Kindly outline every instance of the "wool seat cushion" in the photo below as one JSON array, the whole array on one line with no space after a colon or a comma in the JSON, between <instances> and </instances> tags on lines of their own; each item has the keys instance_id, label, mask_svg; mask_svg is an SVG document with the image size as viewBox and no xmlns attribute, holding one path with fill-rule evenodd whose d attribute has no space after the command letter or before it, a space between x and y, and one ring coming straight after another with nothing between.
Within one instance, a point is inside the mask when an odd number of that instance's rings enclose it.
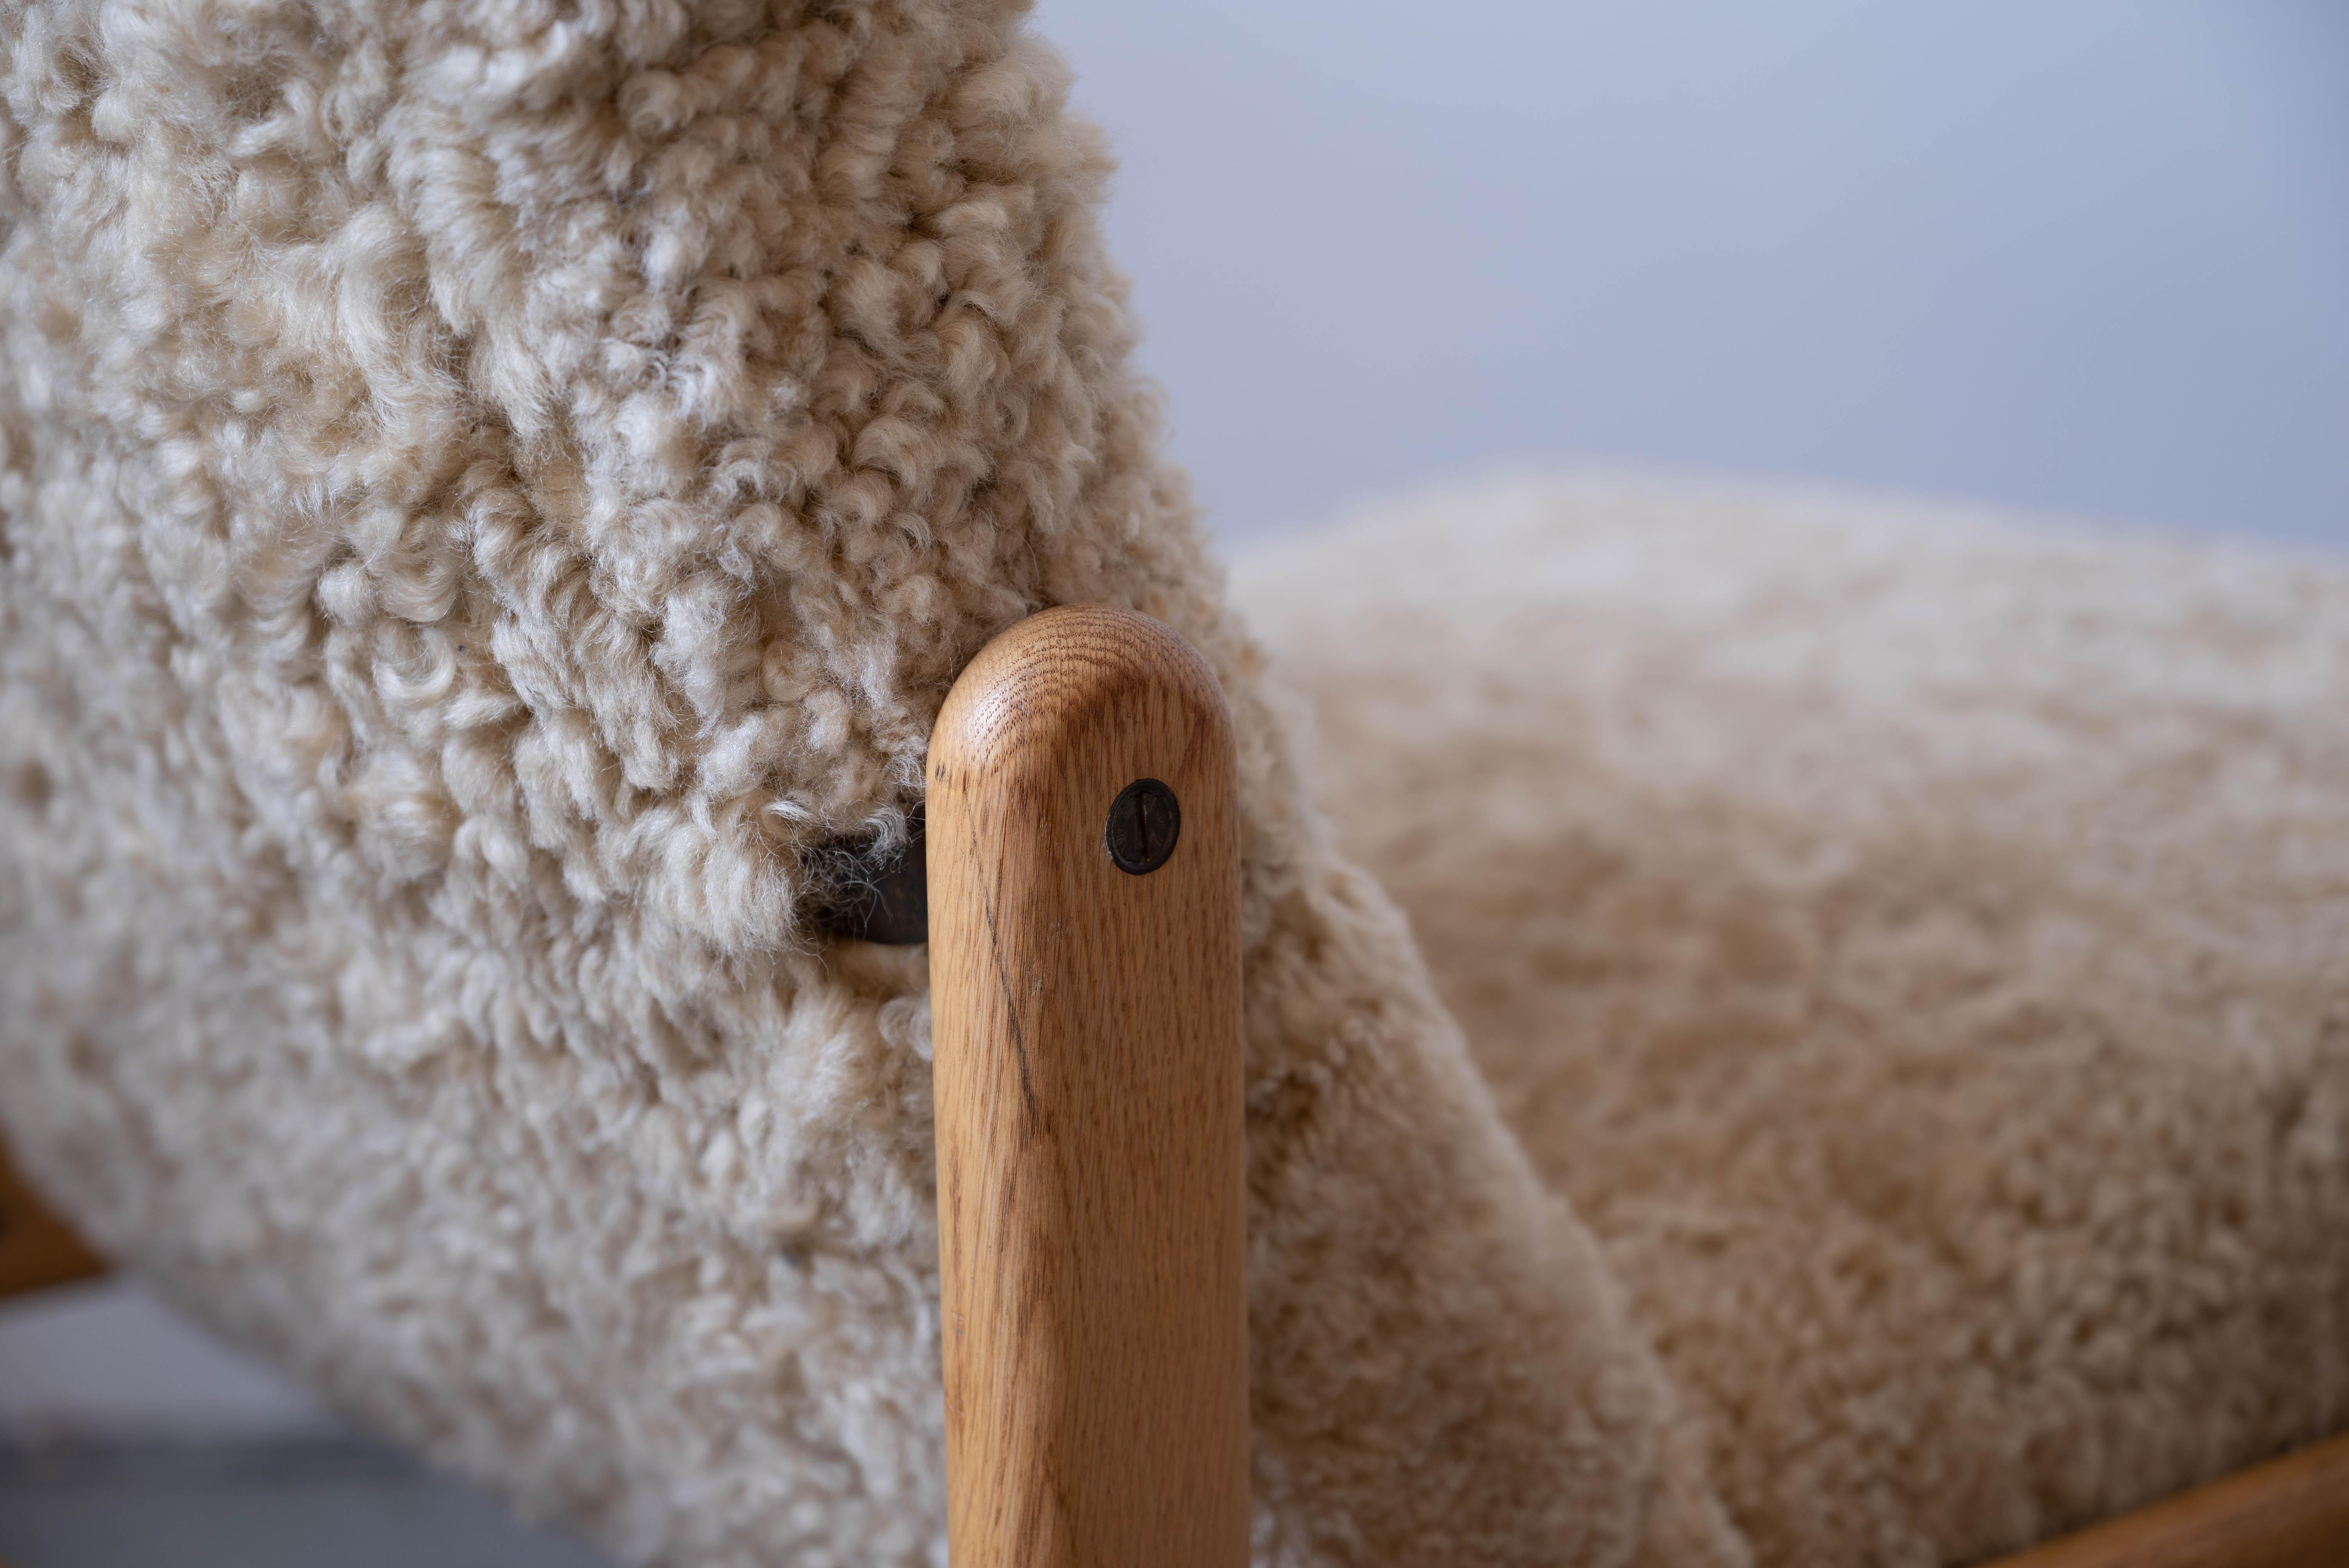
<instances>
[{"instance_id":1,"label":"wool seat cushion","mask_svg":"<svg viewBox=\"0 0 2349 1568\"><path fill-rule=\"evenodd\" d=\"M1785 1565L1964 1563L2161 1496L2349 1425L2349 571L2339 562L2103 536L1875 499L1581 475L1498 483L1393 504L1326 532L1242 556L1233 592L1317 717L1316 787L1353 853L1400 902L1505 1115L1544 1175L1591 1225L1710 1447L1711 1473L1757 1562Z\"/></svg>"}]
</instances>

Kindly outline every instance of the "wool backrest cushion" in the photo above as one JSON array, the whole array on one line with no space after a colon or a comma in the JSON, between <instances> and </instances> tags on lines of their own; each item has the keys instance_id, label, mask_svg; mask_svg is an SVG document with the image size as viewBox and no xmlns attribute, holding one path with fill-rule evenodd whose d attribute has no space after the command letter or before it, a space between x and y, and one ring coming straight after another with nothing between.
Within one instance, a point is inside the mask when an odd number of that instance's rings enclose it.
<instances>
[{"instance_id":1,"label":"wool backrest cushion","mask_svg":"<svg viewBox=\"0 0 2349 1568\"><path fill-rule=\"evenodd\" d=\"M927 729L951 678L989 635L1040 605L1106 601L1168 620L1206 654L1233 707L1243 758L1250 1310L1261 1552L1269 1561L1422 1563L1701 1562L1734 1556L1662 1381L1586 1230L1541 1188L1496 1117L1393 912L1301 800L1282 733L1126 359L1133 331L1092 219L1105 160L1062 108L1061 70L1003 4L44 2L9 13L0 87L0 1116L26 1168L101 1246L201 1316L293 1368L347 1412L633 1562L857 1563L936 1562L943 1495L925 954L823 942L808 920L842 842L893 843L916 804Z\"/></svg>"}]
</instances>

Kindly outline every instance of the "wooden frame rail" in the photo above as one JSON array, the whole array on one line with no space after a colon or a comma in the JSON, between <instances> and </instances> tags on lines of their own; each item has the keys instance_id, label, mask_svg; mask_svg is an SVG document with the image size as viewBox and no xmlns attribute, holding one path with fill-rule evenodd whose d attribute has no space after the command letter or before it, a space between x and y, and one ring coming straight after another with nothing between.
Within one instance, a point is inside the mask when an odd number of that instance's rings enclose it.
<instances>
[{"instance_id":1,"label":"wooden frame rail","mask_svg":"<svg viewBox=\"0 0 2349 1568\"><path fill-rule=\"evenodd\" d=\"M2006 1559L1995 1568L2337 1568L2349 1563L2349 1436L2314 1445Z\"/></svg>"},{"instance_id":2,"label":"wooden frame rail","mask_svg":"<svg viewBox=\"0 0 2349 1568\"><path fill-rule=\"evenodd\" d=\"M106 1272L106 1264L68 1226L49 1211L12 1165L5 1141L0 1140L0 1297L82 1280Z\"/></svg>"}]
</instances>

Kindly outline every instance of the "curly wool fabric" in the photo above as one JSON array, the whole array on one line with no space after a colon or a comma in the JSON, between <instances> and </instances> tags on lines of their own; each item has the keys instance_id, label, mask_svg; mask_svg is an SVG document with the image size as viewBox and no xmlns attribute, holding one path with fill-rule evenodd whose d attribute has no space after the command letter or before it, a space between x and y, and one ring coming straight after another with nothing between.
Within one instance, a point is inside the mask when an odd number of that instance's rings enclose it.
<instances>
[{"instance_id":1,"label":"curly wool fabric","mask_svg":"<svg viewBox=\"0 0 2349 1568\"><path fill-rule=\"evenodd\" d=\"M924 956L818 943L806 927L833 841L903 833L931 719L953 675L991 633L1044 603L1106 600L1161 615L1201 645L1229 691L1244 751L1251 1305L1262 1553L1270 1561L1376 1563L1736 1562L1693 1441L1588 1233L1538 1182L1497 1119L1395 915L1308 810L1125 358L1130 327L1091 219L1104 160L1061 110L1061 71L1005 5L866 0L833 5L46 0L8 7L0 36L0 1115L25 1165L106 1250L373 1426L635 1561L683 1564L935 1562L942 1495Z\"/></svg>"},{"instance_id":2,"label":"curly wool fabric","mask_svg":"<svg viewBox=\"0 0 2349 1568\"><path fill-rule=\"evenodd\" d=\"M1837 497L1589 477L1507 483L1403 502L1239 564L1234 595L1318 711L1321 786L1352 850L1403 905L1506 1115L1541 1170L1597 1231L1708 1441L1721 1492L1762 1564L1912 1568L1974 1563L2349 1428L2349 573L2338 563L2017 529L1994 518Z\"/></svg>"}]
</instances>

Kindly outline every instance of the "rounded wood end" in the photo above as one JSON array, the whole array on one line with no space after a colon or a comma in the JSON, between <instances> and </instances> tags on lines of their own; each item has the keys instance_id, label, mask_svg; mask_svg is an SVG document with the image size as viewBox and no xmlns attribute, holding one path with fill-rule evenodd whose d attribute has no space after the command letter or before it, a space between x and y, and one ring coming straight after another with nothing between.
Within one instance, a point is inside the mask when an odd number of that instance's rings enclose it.
<instances>
[{"instance_id":1,"label":"rounded wood end","mask_svg":"<svg viewBox=\"0 0 2349 1568\"><path fill-rule=\"evenodd\" d=\"M1017 771L1024 756L1053 756L1071 731L1085 728L1111 707L1148 697L1174 699L1211 744L1228 745L1229 719L1218 682L1205 660L1182 634L1150 615L1112 604L1050 607L1014 624L991 640L957 678L933 729L927 768L933 790L943 779Z\"/></svg>"}]
</instances>

